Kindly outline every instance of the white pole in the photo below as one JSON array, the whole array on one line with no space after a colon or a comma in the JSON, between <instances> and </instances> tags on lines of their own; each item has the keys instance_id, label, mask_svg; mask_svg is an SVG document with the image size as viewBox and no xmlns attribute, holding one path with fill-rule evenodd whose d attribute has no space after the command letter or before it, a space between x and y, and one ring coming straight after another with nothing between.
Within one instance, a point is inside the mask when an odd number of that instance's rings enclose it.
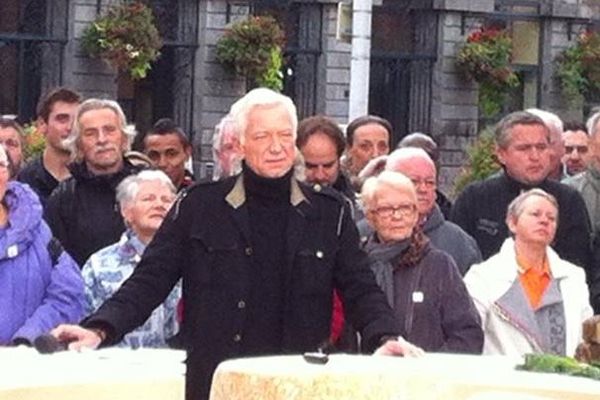
<instances>
[{"instance_id":1,"label":"white pole","mask_svg":"<svg viewBox=\"0 0 600 400\"><path fill-rule=\"evenodd\" d=\"M349 121L368 113L369 82L370 68L371 35L372 7L372 0L353 0L352 39L350 78Z\"/></svg>"}]
</instances>

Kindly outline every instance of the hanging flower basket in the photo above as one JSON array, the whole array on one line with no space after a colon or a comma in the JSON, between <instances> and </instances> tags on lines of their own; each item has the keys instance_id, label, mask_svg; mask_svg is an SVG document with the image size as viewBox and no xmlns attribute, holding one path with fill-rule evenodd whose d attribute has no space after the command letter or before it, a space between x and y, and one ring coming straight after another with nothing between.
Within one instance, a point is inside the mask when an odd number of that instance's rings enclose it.
<instances>
[{"instance_id":1,"label":"hanging flower basket","mask_svg":"<svg viewBox=\"0 0 600 400\"><path fill-rule=\"evenodd\" d=\"M570 100L576 99L583 95L587 97L592 97L597 96L600 92L600 34L590 31L586 31L579 35L575 44L571 47L566 49L557 59L557 64L556 75L560 82L563 93Z\"/></svg>"},{"instance_id":2,"label":"hanging flower basket","mask_svg":"<svg viewBox=\"0 0 600 400\"><path fill-rule=\"evenodd\" d=\"M501 112L503 103L508 92L519 85L519 79L511 66L512 40L505 30L489 28L482 28L469 35L466 42L459 51L457 57L457 66L469 77L479 84L479 106L485 116L491 117Z\"/></svg>"},{"instance_id":3,"label":"hanging flower basket","mask_svg":"<svg viewBox=\"0 0 600 400\"><path fill-rule=\"evenodd\" d=\"M279 91L283 89L283 75L281 71L283 58L282 53L282 48L285 42L284 33L274 18L270 16L252 16L230 26L217 42L216 51L217 60L227 69L251 81L251 84L269 88Z\"/></svg>"},{"instance_id":4,"label":"hanging flower basket","mask_svg":"<svg viewBox=\"0 0 600 400\"><path fill-rule=\"evenodd\" d=\"M155 25L152 11L142 3L135 1L111 6L105 14L89 25L83 33L82 46L85 52L90 56L103 59L120 71L127 72L133 80L145 78L153 63L160 55L159 50L162 46L162 41Z\"/></svg>"}]
</instances>

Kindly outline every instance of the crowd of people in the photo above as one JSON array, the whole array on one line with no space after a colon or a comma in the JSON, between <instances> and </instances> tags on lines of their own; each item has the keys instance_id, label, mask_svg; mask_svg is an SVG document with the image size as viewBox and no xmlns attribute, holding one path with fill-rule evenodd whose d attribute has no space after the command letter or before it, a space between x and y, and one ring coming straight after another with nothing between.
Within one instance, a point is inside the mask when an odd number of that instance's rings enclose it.
<instances>
[{"instance_id":1,"label":"crowd of people","mask_svg":"<svg viewBox=\"0 0 600 400\"><path fill-rule=\"evenodd\" d=\"M36 127L47 141L40 157L24 161L22 128L14 120L0 119L0 270L0 326L0 345L31 345L37 336L50 332L72 350L115 345L129 347L181 347L187 351L186 391L188 399L207 399L213 372L218 364L227 358L324 350L411 356L429 352L521 355L530 351L572 356L581 340L582 322L600 310L600 182L600 113L592 115L587 125L563 122L550 112L534 109L507 114L495 127L495 154L503 169L490 177L465 187L453 203L437 188L441 154L433 137L418 131L403 138L392 152L393 126L383 118L368 115L352 120L344 130L327 116L311 116L299 122L295 106L290 98L265 88L253 89L234 103L213 134L214 177L197 183L185 166L193 150L186 133L171 119L160 119L148 132L137 134L115 100L85 99L68 88L57 88L40 99Z\"/></svg>"}]
</instances>

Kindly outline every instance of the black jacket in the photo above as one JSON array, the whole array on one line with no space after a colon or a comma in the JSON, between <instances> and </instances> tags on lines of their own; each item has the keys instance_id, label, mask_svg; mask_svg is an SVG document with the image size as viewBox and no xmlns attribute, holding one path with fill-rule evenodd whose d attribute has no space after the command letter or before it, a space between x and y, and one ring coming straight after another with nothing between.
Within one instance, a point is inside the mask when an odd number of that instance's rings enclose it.
<instances>
[{"instance_id":1,"label":"black jacket","mask_svg":"<svg viewBox=\"0 0 600 400\"><path fill-rule=\"evenodd\" d=\"M508 227L505 222L508 204L523 191L532 188L519 183L504 173L500 173L482 181L471 184L459 195L452 209L451 220L461 227L477 241L484 260L499 252L501 245L509 235ZM555 197L559 205L558 227L552 248L557 252L560 257L572 263L585 268L590 291L593 292L599 266L592 263L591 244L591 228L584 200L576 190L553 180L546 180L537 186ZM600 293L591 293L592 304L598 302Z\"/></svg>"},{"instance_id":2,"label":"black jacket","mask_svg":"<svg viewBox=\"0 0 600 400\"><path fill-rule=\"evenodd\" d=\"M253 253L243 181L236 176L223 181L196 185L180 195L131 277L113 297L85 322L84 326L102 326L110 332L106 344L118 343L123 334L140 325L169 292L178 279L182 278L185 313L182 336L188 352L187 399L207 399L212 375L218 363L226 359L256 354L245 340L244 333L248 296L250 292L250 265ZM287 225L285 261L283 268L283 292L282 353L313 351L329 337L333 288L339 288L346 310L346 316L361 333L365 350L372 351L377 347L382 336L395 333L392 313L368 266L366 255L359 249L357 232L346 204L334 190L323 188L319 193L292 179L291 202Z\"/></svg>"},{"instance_id":3,"label":"black jacket","mask_svg":"<svg viewBox=\"0 0 600 400\"><path fill-rule=\"evenodd\" d=\"M125 162L122 169L116 173L108 175L91 175L84 163L73 164L69 166L72 176L59 184L48 199L46 207L46 219L53 233L60 241L66 250L77 262L81 268L89 256L96 251L118 241L125 228L115 197L117 185L128 175L138 172L140 168Z\"/></svg>"},{"instance_id":4,"label":"black jacket","mask_svg":"<svg viewBox=\"0 0 600 400\"><path fill-rule=\"evenodd\" d=\"M39 197L42 204L45 207L48 198L57 186L59 182L45 167L41 156L32 160L23 167L16 177L18 181L28 184L36 193Z\"/></svg>"}]
</instances>

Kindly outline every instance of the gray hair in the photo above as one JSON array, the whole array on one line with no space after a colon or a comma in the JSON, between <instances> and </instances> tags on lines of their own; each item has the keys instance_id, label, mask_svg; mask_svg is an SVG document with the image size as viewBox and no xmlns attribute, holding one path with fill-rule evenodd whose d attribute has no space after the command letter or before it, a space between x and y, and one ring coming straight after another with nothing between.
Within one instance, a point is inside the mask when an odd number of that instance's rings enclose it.
<instances>
[{"instance_id":1,"label":"gray hair","mask_svg":"<svg viewBox=\"0 0 600 400\"><path fill-rule=\"evenodd\" d=\"M597 128L598 124L599 121L600 123L600 111L597 111L589 117L586 123L587 130L590 137L592 137L596 135Z\"/></svg>"},{"instance_id":2,"label":"gray hair","mask_svg":"<svg viewBox=\"0 0 600 400\"><path fill-rule=\"evenodd\" d=\"M524 111L518 111L509 114L502 118L497 124L494 132L496 145L501 148L507 148L510 142L513 128L518 125L540 125L546 130L548 143L552 142L550 136L551 135L550 130L541 118L531 113Z\"/></svg>"},{"instance_id":3,"label":"gray hair","mask_svg":"<svg viewBox=\"0 0 600 400\"><path fill-rule=\"evenodd\" d=\"M417 200L415 187L410 179L400 172L388 171L382 171L379 175L370 177L363 183L361 194L361 198L366 211L370 211L372 209L374 201L378 191L381 187L385 186L406 192L413 198L415 205Z\"/></svg>"},{"instance_id":4,"label":"gray hair","mask_svg":"<svg viewBox=\"0 0 600 400\"><path fill-rule=\"evenodd\" d=\"M558 141L562 140L562 133L564 130L564 125L562 121L559 116L551 112L535 108L530 108L525 111L528 112L540 118L549 129L552 135L557 137Z\"/></svg>"},{"instance_id":5,"label":"gray hair","mask_svg":"<svg viewBox=\"0 0 600 400\"><path fill-rule=\"evenodd\" d=\"M289 115L292 122L292 130L295 141L297 133L298 120L296 107L290 98L267 88L255 88L238 100L231 106L229 114L235 122L235 130L241 144L244 144L244 135L247 125L248 115L253 108L258 107L265 107L281 105L284 106Z\"/></svg>"},{"instance_id":6,"label":"gray hair","mask_svg":"<svg viewBox=\"0 0 600 400\"><path fill-rule=\"evenodd\" d=\"M541 189L537 188L534 188L529 190L522 193L513 200L512 200L507 209L507 215L506 217L507 221L512 218L517 219L520 217L524 210L524 205L525 201L531 197L537 196L543 198L547 200L554 206L557 211L559 210L559 206L556 198L552 195Z\"/></svg>"},{"instance_id":7,"label":"gray hair","mask_svg":"<svg viewBox=\"0 0 600 400\"><path fill-rule=\"evenodd\" d=\"M159 170L143 170L138 173L127 177L120 182L116 189L116 200L121 208L122 209L127 205L133 202L139 191L140 185L144 182L157 181L161 183L169 189L174 194L177 192L171 180L165 173Z\"/></svg>"},{"instance_id":8,"label":"gray hair","mask_svg":"<svg viewBox=\"0 0 600 400\"><path fill-rule=\"evenodd\" d=\"M112 110L117 116L119 123L119 127L126 139L126 148L124 152L129 151L134 138L136 134L135 128L131 125L127 125L126 117L121 107L116 101L104 99L91 98L81 103L77 110L74 126L69 135L64 141L65 147L70 150L72 161L82 161L82 155L79 151L79 143L81 131L81 127L80 120L82 115L88 111L106 109Z\"/></svg>"},{"instance_id":9,"label":"gray hair","mask_svg":"<svg viewBox=\"0 0 600 400\"><path fill-rule=\"evenodd\" d=\"M385 166L385 170L390 171L402 172L397 170L397 165L399 162L406 161L416 158L422 159L426 161L436 170L436 166L434 162L431 158L426 151L421 148L413 147L403 147L395 150L388 156L386 162Z\"/></svg>"}]
</instances>

